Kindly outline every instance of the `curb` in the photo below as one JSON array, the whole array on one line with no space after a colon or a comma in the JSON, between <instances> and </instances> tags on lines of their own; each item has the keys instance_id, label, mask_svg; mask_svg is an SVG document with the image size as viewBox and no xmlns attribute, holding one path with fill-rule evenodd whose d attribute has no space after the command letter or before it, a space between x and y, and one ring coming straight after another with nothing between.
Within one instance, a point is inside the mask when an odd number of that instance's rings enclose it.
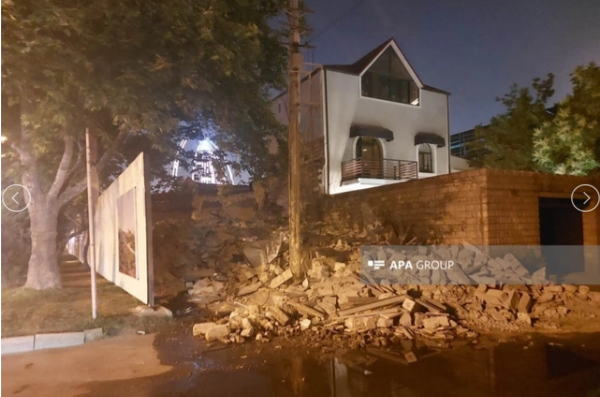
<instances>
[{"instance_id":1,"label":"curb","mask_svg":"<svg viewBox=\"0 0 600 397\"><path fill-rule=\"evenodd\" d=\"M103 333L103 328L96 328L79 332L51 333L24 336L5 338L1 338L1 355L13 354L46 349L67 347L80 345L102 337Z\"/></svg>"}]
</instances>

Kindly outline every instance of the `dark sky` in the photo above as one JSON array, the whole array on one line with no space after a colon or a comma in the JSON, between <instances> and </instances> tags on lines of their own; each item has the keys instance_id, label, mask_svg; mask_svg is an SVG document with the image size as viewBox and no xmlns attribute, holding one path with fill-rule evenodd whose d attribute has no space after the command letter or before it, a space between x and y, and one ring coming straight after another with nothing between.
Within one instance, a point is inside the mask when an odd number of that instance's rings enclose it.
<instances>
[{"instance_id":1,"label":"dark sky","mask_svg":"<svg viewBox=\"0 0 600 397\"><path fill-rule=\"evenodd\" d=\"M511 84L528 85L534 77L542 77L551 72L555 74L556 93L550 102L557 102L570 92L569 73L578 65L594 62L600 63L600 0L366 0L341 20L330 27L312 42L316 48L306 53L304 60L321 64L334 63L351 63L390 37L394 37L425 84L450 91L451 133L463 131L479 123L487 123L491 117L504 109L493 99L506 93ZM305 0L313 11L308 20L316 35L357 4L359 0Z\"/></svg>"}]
</instances>

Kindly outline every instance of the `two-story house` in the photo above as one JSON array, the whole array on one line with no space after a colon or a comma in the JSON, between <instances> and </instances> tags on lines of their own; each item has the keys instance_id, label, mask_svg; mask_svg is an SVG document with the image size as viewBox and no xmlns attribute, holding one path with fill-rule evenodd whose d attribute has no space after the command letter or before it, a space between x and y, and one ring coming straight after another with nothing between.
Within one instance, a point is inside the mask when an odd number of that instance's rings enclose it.
<instances>
[{"instance_id":1,"label":"two-story house","mask_svg":"<svg viewBox=\"0 0 600 397\"><path fill-rule=\"evenodd\" d=\"M395 40L389 39L351 65L323 65L303 76L301 82L301 104L300 125L303 147L313 152L312 159L321 160L310 163L322 168L321 180L326 194L335 194L393 183L445 174L450 171L448 92L424 84L404 55ZM281 123L288 124L288 95L284 92L273 99L272 109Z\"/></svg>"}]
</instances>

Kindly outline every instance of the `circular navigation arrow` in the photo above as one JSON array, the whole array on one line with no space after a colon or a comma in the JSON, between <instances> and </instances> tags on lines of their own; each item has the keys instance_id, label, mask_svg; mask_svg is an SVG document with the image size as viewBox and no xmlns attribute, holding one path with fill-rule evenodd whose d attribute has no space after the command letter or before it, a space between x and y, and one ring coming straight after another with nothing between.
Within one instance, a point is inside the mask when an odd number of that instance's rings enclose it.
<instances>
[{"instance_id":1,"label":"circular navigation arrow","mask_svg":"<svg viewBox=\"0 0 600 397\"><path fill-rule=\"evenodd\" d=\"M572 191L571 198L572 205L580 212L590 212L596 209L600 203L600 193L597 188L592 185L588 184L583 184L578 186ZM578 194L583 194L587 199L583 202L583 206L587 205L592 199L595 193L596 202L594 206L590 209L586 209L580 205L578 206L574 200L574 196L579 189L580 193ZM593 189L593 194L592 192L589 188ZM582 190L585 188L587 192ZM589 191L592 195L588 194Z\"/></svg>"},{"instance_id":2,"label":"circular navigation arrow","mask_svg":"<svg viewBox=\"0 0 600 397\"><path fill-rule=\"evenodd\" d=\"M31 195L29 191L25 186L18 184L14 184L7 187L4 191L2 195L2 203L9 211L14 212L21 212L28 208L31 201Z\"/></svg>"}]
</instances>

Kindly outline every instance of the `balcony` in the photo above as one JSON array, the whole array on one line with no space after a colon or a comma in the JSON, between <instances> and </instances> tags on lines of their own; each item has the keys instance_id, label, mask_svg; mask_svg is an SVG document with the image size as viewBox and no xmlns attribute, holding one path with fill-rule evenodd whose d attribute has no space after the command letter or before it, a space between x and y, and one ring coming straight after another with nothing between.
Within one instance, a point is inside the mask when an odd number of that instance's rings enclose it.
<instances>
[{"instance_id":1,"label":"balcony","mask_svg":"<svg viewBox=\"0 0 600 397\"><path fill-rule=\"evenodd\" d=\"M409 180L418 178L418 163L415 161L410 161L390 159L385 159L367 160L359 158L354 159L342 162L342 182L360 179L358 178L392 180Z\"/></svg>"}]
</instances>

